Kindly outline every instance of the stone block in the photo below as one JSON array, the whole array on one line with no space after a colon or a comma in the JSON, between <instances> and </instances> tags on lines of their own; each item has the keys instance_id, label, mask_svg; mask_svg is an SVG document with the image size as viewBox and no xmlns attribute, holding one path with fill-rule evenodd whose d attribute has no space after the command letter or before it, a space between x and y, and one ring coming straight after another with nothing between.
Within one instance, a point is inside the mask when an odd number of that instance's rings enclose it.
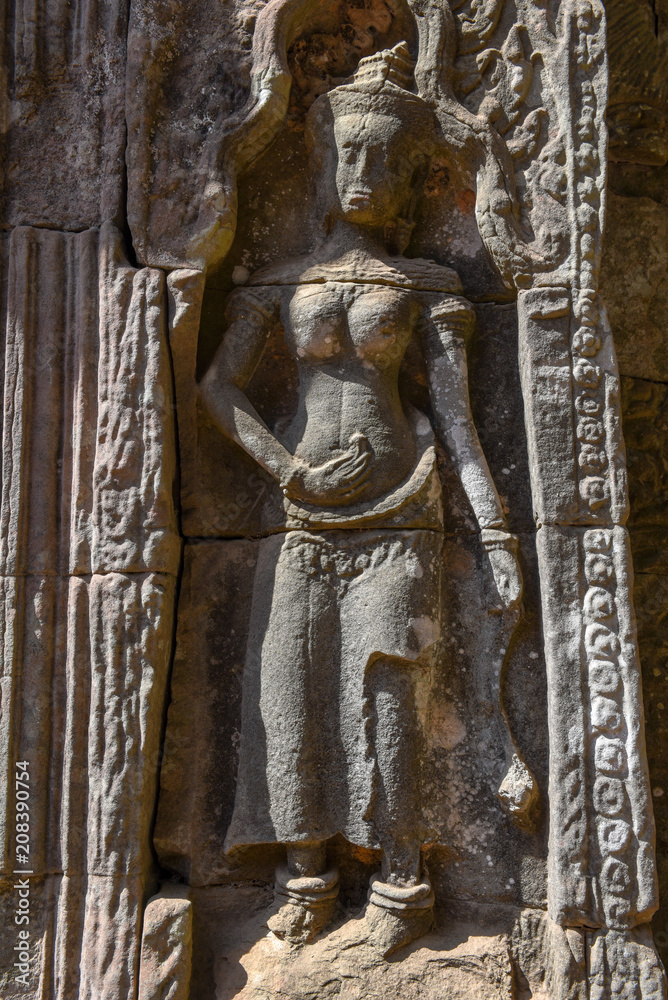
<instances>
[{"instance_id":1,"label":"stone block","mask_svg":"<svg viewBox=\"0 0 668 1000\"><path fill-rule=\"evenodd\" d=\"M189 1000L192 951L192 905L188 897L188 891L185 887L164 885L159 894L150 899L144 912L138 1000Z\"/></svg>"},{"instance_id":2,"label":"stone block","mask_svg":"<svg viewBox=\"0 0 668 1000\"><path fill-rule=\"evenodd\" d=\"M608 218L601 269L601 294L608 309L621 375L658 381L668 381L668 235L668 207L648 197L626 197L610 192L608 196Z\"/></svg>"},{"instance_id":3,"label":"stone block","mask_svg":"<svg viewBox=\"0 0 668 1000\"><path fill-rule=\"evenodd\" d=\"M640 668L632 596L633 582L628 534L624 528L578 528L543 526L537 536L548 683L548 717L550 737L550 836L549 913L556 922L578 926L593 920L618 928L647 922L657 905L656 877L644 858L653 851L654 829L649 799ZM607 879L605 866L599 867L598 857L615 864L624 863L625 878L620 883ZM615 778L615 795L597 794L595 780ZM625 909L619 915L615 910L621 892ZM597 893L591 893L592 878L600 885Z\"/></svg>"},{"instance_id":4,"label":"stone block","mask_svg":"<svg viewBox=\"0 0 668 1000\"><path fill-rule=\"evenodd\" d=\"M122 226L124 217L123 199L124 151L126 134L124 109L127 24L130 4L118 0L99 6L86 6L78 19L67 0L57 0L42 11L19 3L11 5L12 30L8 31L3 65L6 108L0 164L3 176L2 214L4 226L36 226L74 232L99 226L106 220Z\"/></svg>"},{"instance_id":5,"label":"stone block","mask_svg":"<svg viewBox=\"0 0 668 1000\"><path fill-rule=\"evenodd\" d=\"M249 887L211 887L193 892L195 923L193 950L193 990L229 1000L258 998L268 990L281 994L287 992L296 1000L315 994L326 997L339 995L342 988L352 1000L402 995L415 1000L419 997L442 997L444 992L455 1000L466 1000L472 990L486 1000L511 1000L514 992L509 932L512 927L512 914L481 931L481 927L447 920L433 932L400 952L393 961L386 961L364 936L364 922L359 914L342 913L333 928L306 949L292 948L269 932L265 922L271 909L271 897L265 890Z\"/></svg>"}]
</instances>

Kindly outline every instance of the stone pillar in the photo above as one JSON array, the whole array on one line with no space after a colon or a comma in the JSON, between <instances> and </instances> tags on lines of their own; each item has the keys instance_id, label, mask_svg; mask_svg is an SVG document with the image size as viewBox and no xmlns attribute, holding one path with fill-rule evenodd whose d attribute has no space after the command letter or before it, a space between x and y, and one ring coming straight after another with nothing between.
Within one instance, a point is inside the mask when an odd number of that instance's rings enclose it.
<instances>
[{"instance_id":1,"label":"stone pillar","mask_svg":"<svg viewBox=\"0 0 668 1000\"><path fill-rule=\"evenodd\" d=\"M12 784L3 785L3 851L6 891L11 895L12 871L28 869L36 917L30 931L42 959L33 980L38 995L109 997L132 995L136 983L141 916L152 865L150 836L171 645L175 580L181 552L172 499L175 459L170 360L167 346L165 281L162 272L133 268L122 259L118 231L108 225L78 234L23 227L13 230L9 246L3 428L2 549L4 664L2 730L4 765L11 776L17 760L28 761L30 778L30 833L28 858L23 863L14 820L17 801Z\"/></svg>"}]
</instances>

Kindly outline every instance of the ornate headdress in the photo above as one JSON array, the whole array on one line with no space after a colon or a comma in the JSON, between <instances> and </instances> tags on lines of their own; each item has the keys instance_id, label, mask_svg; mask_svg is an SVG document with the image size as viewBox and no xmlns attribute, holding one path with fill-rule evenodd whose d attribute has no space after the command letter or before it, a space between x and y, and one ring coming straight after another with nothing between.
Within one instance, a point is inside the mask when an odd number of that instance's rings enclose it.
<instances>
[{"instance_id":1,"label":"ornate headdress","mask_svg":"<svg viewBox=\"0 0 668 1000\"><path fill-rule=\"evenodd\" d=\"M341 116L359 116L361 128L364 117L370 113L394 118L401 126L395 131L406 144L415 170L413 187L401 216L388 225L385 238L393 251L401 253L407 245L414 225L412 220L421 179L426 171L427 163L436 145L438 124L432 108L412 89L415 85L413 74L415 65L405 41L391 49L386 49L361 59L353 75L343 83L317 98L308 113L306 123L307 142L313 151L331 131L332 123Z\"/></svg>"},{"instance_id":2,"label":"ornate headdress","mask_svg":"<svg viewBox=\"0 0 668 1000\"><path fill-rule=\"evenodd\" d=\"M383 50L361 59L354 73L343 83L317 98L307 116L309 123L329 112L333 118L346 114L363 114L373 112L391 114L399 118L410 133L417 133L423 142L435 128L435 119L432 109L413 89L415 85L413 75L415 65L406 42L402 41L393 48Z\"/></svg>"}]
</instances>

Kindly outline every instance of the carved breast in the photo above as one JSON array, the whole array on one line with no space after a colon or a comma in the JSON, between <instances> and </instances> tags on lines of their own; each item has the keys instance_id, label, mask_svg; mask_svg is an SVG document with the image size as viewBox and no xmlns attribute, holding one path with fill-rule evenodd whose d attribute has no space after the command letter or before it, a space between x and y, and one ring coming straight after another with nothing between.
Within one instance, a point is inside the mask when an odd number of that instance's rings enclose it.
<instances>
[{"instance_id":1,"label":"carved breast","mask_svg":"<svg viewBox=\"0 0 668 1000\"><path fill-rule=\"evenodd\" d=\"M386 367L392 361L399 363L410 339L412 327L411 292L378 284L328 283L297 286L288 308L288 316L284 318L286 341L290 350L300 359L313 362L340 361L356 358Z\"/></svg>"}]
</instances>

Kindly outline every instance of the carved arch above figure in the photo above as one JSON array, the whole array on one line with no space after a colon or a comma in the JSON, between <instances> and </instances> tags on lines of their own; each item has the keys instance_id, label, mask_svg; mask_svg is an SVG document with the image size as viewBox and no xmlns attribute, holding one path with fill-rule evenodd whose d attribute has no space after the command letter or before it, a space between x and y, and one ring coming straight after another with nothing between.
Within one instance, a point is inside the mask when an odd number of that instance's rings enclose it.
<instances>
[{"instance_id":1,"label":"carved arch above figure","mask_svg":"<svg viewBox=\"0 0 668 1000\"><path fill-rule=\"evenodd\" d=\"M559 66L570 63L570 49L579 45L591 76L600 76L602 13L588 2L563 4L558 14L562 29L556 32L547 11L530 4L519 27L498 0L470 10L467 3L456 5L456 13L437 0L399 0L415 23L418 37L415 83L418 94L435 108L449 152L475 174L477 228L495 266L509 289L544 284L577 285L582 224L591 232L592 222L582 208L578 213L578 174L594 175L595 192L587 190L594 218L593 257L598 251L604 177L601 150L573 149L564 125L576 118L571 107L563 114L555 97L569 89L569 81L561 79ZM170 127L159 107L163 92L182 73L172 42L173 23L158 25L140 5L133 6L127 99L129 184L128 215L137 253L142 262L169 268L189 267L211 273L225 259L235 237L237 216L237 183L239 175L264 152L278 134L287 116L292 80L287 50L305 32L318 6L314 0L272 0L258 13L253 30L249 96L237 113L210 122L192 172L175 165L161 184L156 164L161 143L171 146ZM596 51L571 24L588 17L595 25ZM598 82L589 85L597 121L603 115L604 95ZM179 222L163 202L168 191L173 202L181 201ZM549 87L534 85L537 64L549 75ZM531 217L535 201L539 201L542 227ZM193 176L200 179L199 190L192 190ZM494 125L502 118L504 135Z\"/></svg>"}]
</instances>

